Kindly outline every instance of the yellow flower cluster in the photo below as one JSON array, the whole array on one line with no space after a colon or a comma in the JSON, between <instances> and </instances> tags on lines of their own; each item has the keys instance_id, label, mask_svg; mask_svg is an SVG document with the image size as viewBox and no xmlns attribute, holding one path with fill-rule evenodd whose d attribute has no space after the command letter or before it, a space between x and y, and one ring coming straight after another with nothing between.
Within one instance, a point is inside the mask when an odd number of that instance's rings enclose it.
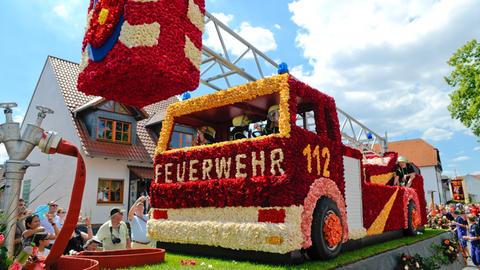
<instances>
[{"instance_id":1,"label":"yellow flower cluster","mask_svg":"<svg viewBox=\"0 0 480 270\"><path fill-rule=\"evenodd\" d=\"M279 127L280 133L249 139L244 139L232 141L228 141L209 145L196 146L177 149L168 150L167 153L171 153L177 151L186 151L196 149L202 149L210 147L221 147L231 144L240 144L246 141L261 140L270 137L289 137L290 133L290 116L288 104L290 93L288 81L289 74L282 74L263 79L247 84L236 86L230 89L172 104L168 107L166 116L163 124L155 154L157 155L164 152L168 149L168 145L171 133L174 125L174 118L180 116L237 103L251 100L261 96L276 93L280 93L280 108Z\"/></svg>"},{"instance_id":2,"label":"yellow flower cluster","mask_svg":"<svg viewBox=\"0 0 480 270\"><path fill-rule=\"evenodd\" d=\"M286 211L285 223L257 222L259 207L193 208L195 209L168 209L168 220L161 219L161 220L150 219L147 224L148 237L155 240L165 242L217 246L239 250L251 250L278 253L284 254L294 250L300 249L303 239L303 235L301 229L301 214L304 208L300 206L283 207Z\"/></svg>"},{"instance_id":3,"label":"yellow flower cluster","mask_svg":"<svg viewBox=\"0 0 480 270\"><path fill-rule=\"evenodd\" d=\"M370 177L370 181L371 183L380 184L384 185L387 184L390 179L392 179L392 178L394 174L395 173L391 172L389 173L382 174L378 175L375 175Z\"/></svg>"},{"instance_id":4,"label":"yellow flower cluster","mask_svg":"<svg viewBox=\"0 0 480 270\"><path fill-rule=\"evenodd\" d=\"M100 25L104 25L108 17L109 11L108 9L104 8L102 8L99 14L98 21L98 22Z\"/></svg>"},{"instance_id":5,"label":"yellow flower cluster","mask_svg":"<svg viewBox=\"0 0 480 270\"><path fill-rule=\"evenodd\" d=\"M131 25L126 20L122 26L120 35L119 39L123 44L129 48L137 47L142 46L154 46L158 44L158 39L160 35L160 25L157 21L150 24Z\"/></svg>"}]
</instances>

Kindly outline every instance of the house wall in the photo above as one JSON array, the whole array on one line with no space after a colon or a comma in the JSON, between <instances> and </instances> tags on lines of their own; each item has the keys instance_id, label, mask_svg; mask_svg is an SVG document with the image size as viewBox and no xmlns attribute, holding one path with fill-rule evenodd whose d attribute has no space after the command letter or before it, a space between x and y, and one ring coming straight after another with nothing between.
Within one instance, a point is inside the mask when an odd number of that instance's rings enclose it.
<instances>
[{"instance_id":1,"label":"house wall","mask_svg":"<svg viewBox=\"0 0 480 270\"><path fill-rule=\"evenodd\" d=\"M73 183L76 164L76 159L68 156L58 155L46 155L35 148L28 158L31 163L40 163L40 167L31 167L28 169L24 179L31 179L31 183L30 202L29 209L35 209L38 205L45 204L52 200L56 200L63 207L67 205L68 199ZM24 119L23 123L34 123L38 112L35 107L39 105L51 108L55 113L46 117L42 124L43 129L57 132L61 137L69 141L78 147L80 142L71 118L71 114L65 104L52 68L49 62L47 62L41 74ZM23 129L26 124L22 124Z\"/></svg>"},{"instance_id":2,"label":"house wall","mask_svg":"<svg viewBox=\"0 0 480 270\"><path fill-rule=\"evenodd\" d=\"M480 202L480 180L470 175L466 175L465 177L464 175L464 182L466 185L465 192L468 193L468 194L471 199L470 203L471 202Z\"/></svg>"},{"instance_id":3,"label":"house wall","mask_svg":"<svg viewBox=\"0 0 480 270\"><path fill-rule=\"evenodd\" d=\"M110 209L115 206L126 209L128 202L129 180L129 170L127 165L142 165L122 160L86 157L82 150L81 152L86 164L86 181L81 210L83 215L92 215L92 224L102 224L109 216ZM52 200L57 201L59 207L68 208L76 167L76 159L69 156L57 155L47 155L35 149L27 159L33 163L40 163L40 167L32 167L28 169L24 179L31 179L30 204L28 208L34 210L37 206L45 204ZM56 113L47 116L42 125L45 130L55 131L63 138L82 149L79 137L73 123L70 112L66 106L51 66L48 62L43 70L24 119L24 123L31 123L35 121L37 113L36 106L41 105L53 109ZM124 179L123 204L97 204L98 178Z\"/></svg>"},{"instance_id":4,"label":"house wall","mask_svg":"<svg viewBox=\"0 0 480 270\"><path fill-rule=\"evenodd\" d=\"M92 216L92 223L96 224L100 224L104 222L108 219L111 208L115 207L119 207L128 211L129 175L128 162L120 160L97 158L92 158L88 157L86 161L87 175L87 180L83 197L82 210L82 214ZM97 203L97 195L99 178L120 180L124 180L123 185L123 204Z\"/></svg>"},{"instance_id":5,"label":"house wall","mask_svg":"<svg viewBox=\"0 0 480 270\"><path fill-rule=\"evenodd\" d=\"M436 204L445 203L445 197L444 199L441 183L441 177L435 166L430 166L426 167L420 167L421 173L424 179L424 184L425 196L427 205L431 205L431 192L434 191L434 200Z\"/></svg>"}]
</instances>

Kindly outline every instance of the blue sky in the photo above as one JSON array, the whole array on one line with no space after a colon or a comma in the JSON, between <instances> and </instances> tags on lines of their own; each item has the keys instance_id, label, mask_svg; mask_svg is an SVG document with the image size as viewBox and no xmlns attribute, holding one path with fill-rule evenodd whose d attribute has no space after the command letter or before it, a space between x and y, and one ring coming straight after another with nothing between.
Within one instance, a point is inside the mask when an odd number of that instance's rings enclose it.
<instances>
[{"instance_id":1,"label":"blue sky","mask_svg":"<svg viewBox=\"0 0 480 270\"><path fill-rule=\"evenodd\" d=\"M390 140L423 138L440 150L444 173L451 175L480 172L480 145L477 138L457 121L451 120L446 107L449 103L448 94L452 91L442 80L449 71L446 61L459 46L474 38L480 39L480 20L478 3L474 0L423 0L411 1L403 0L383 1L377 0L347 1L312 0L207 0L207 10L215 15L274 60L287 62L294 75L334 97L340 107L379 133L388 132ZM77 62L80 58L80 49L86 14L87 0L27 0L23 1L5 1L0 12L0 33L3 41L0 46L0 101L15 101L20 105L15 111L16 120L21 120L25 112L47 56L51 55ZM214 47L215 40L208 40L208 33L203 37L207 45ZM229 50L235 55L239 49L232 46ZM5 151L0 149L0 161L5 157Z\"/></svg>"}]
</instances>

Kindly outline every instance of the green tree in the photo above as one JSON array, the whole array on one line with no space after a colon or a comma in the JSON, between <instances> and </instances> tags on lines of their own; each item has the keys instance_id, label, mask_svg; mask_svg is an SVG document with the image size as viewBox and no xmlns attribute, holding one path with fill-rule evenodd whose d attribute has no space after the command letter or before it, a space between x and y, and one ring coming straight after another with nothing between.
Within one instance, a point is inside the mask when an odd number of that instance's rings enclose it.
<instances>
[{"instance_id":1,"label":"green tree","mask_svg":"<svg viewBox=\"0 0 480 270\"><path fill-rule=\"evenodd\" d=\"M472 130L475 135L480 137L480 43L478 43L476 39L474 39L457 50L447 63L455 69L445 79L448 84L456 89L450 94L451 103L448 107L452 118L460 120L464 125Z\"/></svg>"}]
</instances>

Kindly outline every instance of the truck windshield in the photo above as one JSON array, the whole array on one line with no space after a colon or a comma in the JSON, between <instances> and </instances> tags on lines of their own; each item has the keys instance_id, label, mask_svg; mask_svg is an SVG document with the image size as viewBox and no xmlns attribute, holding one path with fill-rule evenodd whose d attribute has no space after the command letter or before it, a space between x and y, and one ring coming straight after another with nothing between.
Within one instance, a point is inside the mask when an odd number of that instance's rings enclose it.
<instances>
[{"instance_id":1,"label":"truck windshield","mask_svg":"<svg viewBox=\"0 0 480 270\"><path fill-rule=\"evenodd\" d=\"M192 146L207 145L213 144L221 142L255 138L279 133L279 123L280 113L279 104L280 100L278 92L267 95L258 97L252 100L209 109L195 112L176 117L174 120L174 127L170 138L169 149L180 148Z\"/></svg>"}]
</instances>

